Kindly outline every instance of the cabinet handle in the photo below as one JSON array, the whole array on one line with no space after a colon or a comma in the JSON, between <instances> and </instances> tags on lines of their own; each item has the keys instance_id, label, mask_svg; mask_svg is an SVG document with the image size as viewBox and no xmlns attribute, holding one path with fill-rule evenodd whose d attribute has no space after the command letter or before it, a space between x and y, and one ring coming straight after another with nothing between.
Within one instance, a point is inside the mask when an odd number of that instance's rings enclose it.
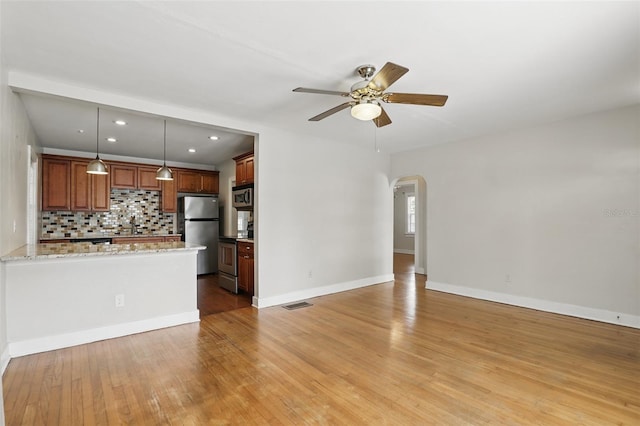
<instances>
[{"instance_id":1,"label":"cabinet handle","mask_svg":"<svg viewBox=\"0 0 640 426\"><path fill-rule=\"evenodd\" d=\"M245 259L249 259L249 256L247 255L244 256Z\"/></svg>"}]
</instances>

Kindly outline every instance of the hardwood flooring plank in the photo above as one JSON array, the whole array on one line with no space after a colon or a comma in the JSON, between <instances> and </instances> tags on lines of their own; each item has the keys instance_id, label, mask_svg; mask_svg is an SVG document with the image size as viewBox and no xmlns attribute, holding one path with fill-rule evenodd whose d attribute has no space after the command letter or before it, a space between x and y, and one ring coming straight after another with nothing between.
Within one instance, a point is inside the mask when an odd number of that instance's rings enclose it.
<instances>
[{"instance_id":1,"label":"hardwood flooring plank","mask_svg":"<svg viewBox=\"0 0 640 426\"><path fill-rule=\"evenodd\" d=\"M415 275L409 255L394 255L395 281L312 299L313 306L291 311L275 307L260 310L247 306L202 317L201 322L12 359L3 378L6 425L66 424L99 425L132 424L196 425L209 424L285 425L294 424L462 424L575 425L640 424L640 330L482 301L424 289L424 276ZM208 293L207 306L232 306L234 300L216 301L214 293ZM199 281L199 287L211 284L211 277Z\"/></svg>"}]
</instances>

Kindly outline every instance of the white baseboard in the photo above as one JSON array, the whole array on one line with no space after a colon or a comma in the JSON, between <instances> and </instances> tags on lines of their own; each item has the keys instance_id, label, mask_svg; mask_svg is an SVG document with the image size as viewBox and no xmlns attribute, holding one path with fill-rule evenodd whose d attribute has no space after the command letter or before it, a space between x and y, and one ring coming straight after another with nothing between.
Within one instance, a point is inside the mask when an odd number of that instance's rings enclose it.
<instances>
[{"instance_id":1,"label":"white baseboard","mask_svg":"<svg viewBox=\"0 0 640 426\"><path fill-rule=\"evenodd\" d=\"M26 355L74 346L133 334L195 322L199 322L199 310L187 312L149 319L80 331L16 342L10 342L8 348L10 357L14 357Z\"/></svg>"},{"instance_id":2,"label":"white baseboard","mask_svg":"<svg viewBox=\"0 0 640 426\"><path fill-rule=\"evenodd\" d=\"M3 375L6 368L7 367L11 357L10 358L9 346L7 345L4 349L2 353L0 355L0 378Z\"/></svg>"},{"instance_id":3,"label":"white baseboard","mask_svg":"<svg viewBox=\"0 0 640 426\"><path fill-rule=\"evenodd\" d=\"M253 298L253 305L259 308L269 307L316 297L354 289L382 283L394 280L394 274L383 275L330 285L321 287L317 287L293 292L287 293L281 295L263 298Z\"/></svg>"},{"instance_id":4,"label":"white baseboard","mask_svg":"<svg viewBox=\"0 0 640 426\"><path fill-rule=\"evenodd\" d=\"M404 249L395 249L395 247L393 251L394 253L403 254L407 254L414 255L414 250Z\"/></svg>"},{"instance_id":5,"label":"white baseboard","mask_svg":"<svg viewBox=\"0 0 640 426\"><path fill-rule=\"evenodd\" d=\"M548 312L613 324L626 326L634 328L640 328L640 316L581 306L532 298L455 285L448 284L431 281L427 281L425 287L429 289L484 300L496 302Z\"/></svg>"}]
</instances>

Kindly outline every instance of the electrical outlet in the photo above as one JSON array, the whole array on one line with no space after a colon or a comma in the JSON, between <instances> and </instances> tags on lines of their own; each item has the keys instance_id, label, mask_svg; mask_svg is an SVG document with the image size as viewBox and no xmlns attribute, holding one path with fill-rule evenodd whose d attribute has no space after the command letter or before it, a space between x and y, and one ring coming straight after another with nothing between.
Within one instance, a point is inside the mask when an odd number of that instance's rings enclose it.
<instances>
[{"instance_id":1,"label":"electrical outlet","mask_svg":"<svg viewBox=\"0 0 640 426\"><path fill-rule=\"evenodd\" d=\"M510 274L506 274L505 277L505 283L511 283L511 278Z\"/></svg>"},{"instance_id":2,"label":"electrical outlet","mask_svg":"<svg viewBox=\"0 0 640 426\"><path fill-rule=\"evenodd\" d=\"M120 308L125 306L125 299L124 294L119 294L115 296L115 306L116 308Z\"/></svg>"},{"instance_id":3,"label":"electrical outlet","mask_svg":"<svg viewBox=\"0 0 640 426\"><path fill-rule=\"evenodd\" d=\"M313 270L309 269L308 274L308 278L311 279L312 279L313 275L312 276L312 271Z\"/></svg>"}]
</instances>

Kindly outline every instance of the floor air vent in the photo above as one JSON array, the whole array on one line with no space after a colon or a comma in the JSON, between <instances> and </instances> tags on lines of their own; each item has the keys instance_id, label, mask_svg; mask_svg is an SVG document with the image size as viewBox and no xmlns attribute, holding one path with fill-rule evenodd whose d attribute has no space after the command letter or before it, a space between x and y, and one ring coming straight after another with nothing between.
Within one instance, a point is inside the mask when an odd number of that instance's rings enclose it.
<instances>
[{"instance_id":1,"label":"floor air vent","mask_svg":"<svg viewBox=\"0 0 640 426\"><path fill-rule=\"evenodd\" d=\"M293 310L308 307L313 305L307 302L300 302L292 304L283 306L283 308L290 310Z\"/></svg>"}]
</instances>

